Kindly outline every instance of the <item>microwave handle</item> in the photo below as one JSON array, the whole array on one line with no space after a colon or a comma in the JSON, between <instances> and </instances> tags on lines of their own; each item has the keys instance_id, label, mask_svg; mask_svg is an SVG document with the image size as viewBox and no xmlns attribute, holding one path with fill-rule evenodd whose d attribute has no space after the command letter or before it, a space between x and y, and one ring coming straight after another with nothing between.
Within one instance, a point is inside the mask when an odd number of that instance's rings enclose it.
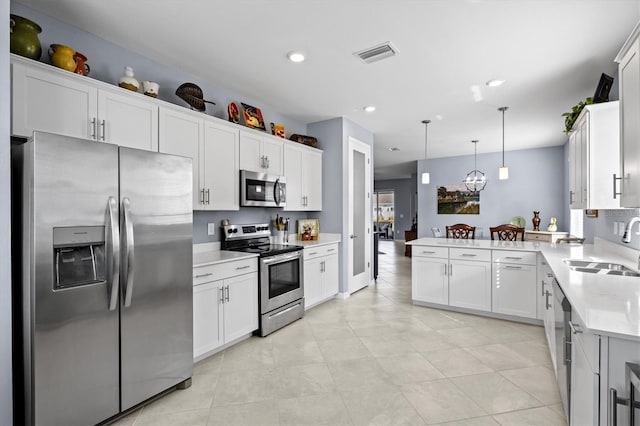
<instances>
[{"instance_id":1,"label":"microwave handle","mask_svg":"<svg viewBox=\"0 0 640 426\"><path fill-rule=\"evenodd\" d=\"M281 201L281 197L280 178L276 179L274 186L274 198L276 205L280 205Z\"/></svg>"}]
</instances>

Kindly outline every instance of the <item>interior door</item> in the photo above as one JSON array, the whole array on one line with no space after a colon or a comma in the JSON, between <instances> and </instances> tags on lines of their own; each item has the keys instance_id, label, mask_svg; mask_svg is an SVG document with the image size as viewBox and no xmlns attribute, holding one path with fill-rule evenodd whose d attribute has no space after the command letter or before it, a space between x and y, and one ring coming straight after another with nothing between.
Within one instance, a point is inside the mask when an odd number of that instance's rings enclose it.
<instances>
[{"instance_id":1,"label":"interior door","mask_svg":"<svg viewBox=\"0 0 640 426\"><path fill-rule=\"evenodd\" d=\"M349 173L348 196L348 237L347 241L348 259L348 292L352 293L368 285L371 277L371 182L371 169L370 146L350 137L349 142Z\"/></svg>"},{"instance_id":2,"label":"interior door","mask_svg":"<svg viewBox=\"0 0 640 426\"><path fill-rule=\"evenodd\" d=\"M193 361L192 223L192 176L191 159L187 158L120 147L121 263L120 343L121 347L121 407L123 411L191 377Z\"/></svg>"}]
</instances>

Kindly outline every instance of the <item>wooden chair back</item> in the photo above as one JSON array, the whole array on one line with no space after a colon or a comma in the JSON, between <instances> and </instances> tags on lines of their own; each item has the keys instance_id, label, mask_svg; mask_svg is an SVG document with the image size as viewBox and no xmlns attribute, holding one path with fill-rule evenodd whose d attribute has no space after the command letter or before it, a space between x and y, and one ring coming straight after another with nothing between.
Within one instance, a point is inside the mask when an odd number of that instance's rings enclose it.
<instances>
[{"instance_id":1,"label":"wooden chair back","mask_svg":"<svg viewBox=\"0 0 640 426\"><path fill-rule=\"evenodd\" d=\"M490 227L491 240L495 240L496 234L498 240L507 241L524 241L525 228L518 227L514 225L508 224L504 224L494 227Z\"/></svg>"},{"instance_id":2,"label":"wooden chair back","mask_svg":"<svg viewBox=\"0 0 640 426\"><path fill-rule=\"evenodd\" d=\"M475 239L475 231L476 227L465 224L454 224L456 225L446 226L446 237L456 239Z\"/></svg>"}]
</instances>

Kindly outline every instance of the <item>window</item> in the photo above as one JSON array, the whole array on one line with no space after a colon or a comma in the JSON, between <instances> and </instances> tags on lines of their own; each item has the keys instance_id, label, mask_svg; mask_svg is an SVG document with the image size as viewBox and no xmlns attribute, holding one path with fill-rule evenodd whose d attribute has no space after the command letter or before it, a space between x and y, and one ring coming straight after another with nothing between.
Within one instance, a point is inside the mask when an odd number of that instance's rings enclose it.
<instances>
[{"instance_id":1,"label":"window","mask_svg":"<svg viewBox=\"0 0 640 426\"><path fill-rule=\"evenodd\" d=\"M583 210L571 209L570 212L570 236L578 237L579 238L583 238L583 224L584 214Z\"/></svg>"},{"instance_id":2,"label":"window","mask_svg":"<svg viewBox=\"0 0 640 426\"><path fill-rule=\"evenodd\" d=\"M380 233L379 238L394 239L394 191L379 191L373 193L373 210L374 230Z\"/></svg>"}]
</instances>

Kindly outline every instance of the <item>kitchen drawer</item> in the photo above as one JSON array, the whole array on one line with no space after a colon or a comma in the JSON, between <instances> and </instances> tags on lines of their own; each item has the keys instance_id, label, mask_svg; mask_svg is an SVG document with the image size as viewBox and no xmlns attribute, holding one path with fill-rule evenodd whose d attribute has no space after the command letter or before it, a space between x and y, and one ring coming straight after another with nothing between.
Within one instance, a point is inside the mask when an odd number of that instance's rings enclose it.
<instances>
[{"instance_id":1,"label":"kitchen drawer","mask_svg":"<svg viewBox=\"0 0 640 426\"><path fill-rule=\"evenodd\" d=\"M515 264L536 265L536 258L537 256L535 252L516 251L500 250L492 250L492 258L493 262L508 263Z\"/></svg>"},{"instance_id":2,"label":"kitchen drawer","mask_svg":"<svg viewBox=\"0 0 640 426\"><path fill-rule=\"evenodd\" d=\"M449 254L449 249L446 247L422 246L412 246L412 256L424 257L439 258L448 258Z\"/></svg>"},{"instance_id":3,"label":"kitchen drawer","mask_svg":"<svg viewBox=\"0 0 640 426\"><path fill-rule=\"evenodd\" d=\"M323 256L334 254L338 254L338 243L334 243L336 244L331 244L319 246L313 246L304 248L303 254L304 260L308 260Z\"/></svg>"},{"instance_id":4,"label":"kitchen drawer","mask_svg":"<svg viewBox=\"0 0 640 426\"><path fill-rule=\"evenodd\" d=\"M450 260L461 260L480 261L484 261L491 262L491 250L476 249L456 248L451 248L449 252L449 256Z\"/></svg>"},{"instance_id":5,"label":"kitchen drawer","mask_svg":"<svg viewBox=\"0 0 640 426\"><path fill-rule=\"evenodd\" d=\"M542 234L525 232L525 240L532 241L551 242L552 238L551 234Z\"/></svg>"},{"instance_id":6,"label":"kitchen drawer","mask_svg":"<svg viewBox=\"0 0 640 426\"><path fill-rule=\"evenodd\" d=\"M235 276L253 272L257 272L257 258L251 258L233 261L225 262L193 268L193 286L213 281L224 279Z\"/></svg>"}]
</instances>

